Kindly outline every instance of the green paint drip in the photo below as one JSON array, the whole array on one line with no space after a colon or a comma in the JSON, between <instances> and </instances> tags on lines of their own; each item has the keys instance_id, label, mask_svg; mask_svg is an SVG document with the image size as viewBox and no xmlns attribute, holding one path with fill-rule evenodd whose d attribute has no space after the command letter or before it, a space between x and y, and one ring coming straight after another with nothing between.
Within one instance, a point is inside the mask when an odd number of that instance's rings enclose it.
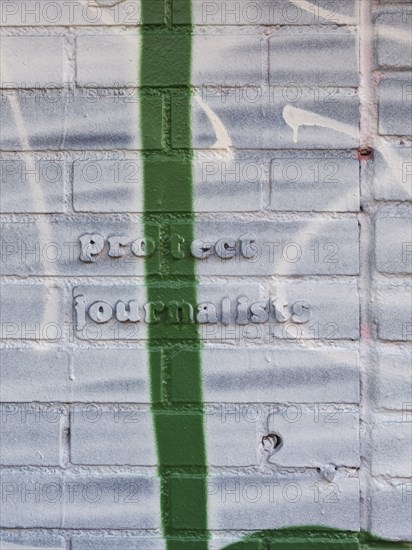
<instances>
[{"instance_id":1,"label":"green paint drip","mask_svg":"<svg viewBox=\"0 0 412 550\"><path fill-rule=\"evenodd\" d=\"M197 284L194 259L187 256L181 262L182 251L194 238L191 137L191 72L192 34L190 26L174 28L170 20L172 6L171 1L142 0L141 107L141 131L144 151L144 216L145 236L160 244L160 252L146 259L146 276L147 298L152 304L152 323L148 325L148 345L152 407L161 482L161 507L163 530L168 550L179 550L190 546L190 541L195 535L201 541L198 550L208 550L207 531L206 461L202 396L200 340L197 327L193 320L197 298ZM164 26L151 28L151 22L156 19L156 9L164 13ZM191 0L185 0L179 3L189 22L191 19ZM175 134L189 146L184 150L172 149ZM179 227L178 238L173 234L172 225Z\"/></svg>"}]
</instances>

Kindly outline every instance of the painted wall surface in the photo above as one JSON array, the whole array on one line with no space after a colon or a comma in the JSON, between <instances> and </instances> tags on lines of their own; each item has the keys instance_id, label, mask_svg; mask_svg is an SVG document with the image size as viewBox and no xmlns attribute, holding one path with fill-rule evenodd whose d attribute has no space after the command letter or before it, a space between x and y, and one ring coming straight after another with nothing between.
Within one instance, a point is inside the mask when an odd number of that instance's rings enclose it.
<instances>
[{"instance_id":1,"label":"painted wall surface","mask_svg":"<svg viewBox=\"0 0 412 550\"><path fill-rule=\"evenodd\" d=\"M412 156L410 139L412 116L412 10L410 2L379 0L1 0L1 75L0 80L1 322L1 550L340 550L412 548L412 409L411 380Z\"/></svg>"}]
</instances>

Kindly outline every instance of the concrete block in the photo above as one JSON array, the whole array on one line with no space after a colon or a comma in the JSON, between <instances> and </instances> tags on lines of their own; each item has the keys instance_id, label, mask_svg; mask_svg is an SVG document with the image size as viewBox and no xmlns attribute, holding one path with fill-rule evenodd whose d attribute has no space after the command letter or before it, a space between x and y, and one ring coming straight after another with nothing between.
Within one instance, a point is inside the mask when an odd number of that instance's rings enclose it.
<instances>
[{"instance_id":1,"label":"concrete block","mask_svg":"<svg viewBox=\"0 0 412 550\"><path fill-rule=\"evenodd\" d=\"M379 106L379 132L381 135L400 136L406 136L411 134L412 128L411 122L412 114L412 82L411 73L407 72L401 72L399 73L391 73L385 74L383 79L378 88Z\"/></svg>"},{"instance_id":2,"label":"concrete block","mask_svg":"<svg viewBox=\"0 0 412 550\"><path fill-rule=\"evenodd\" d=\"M128 474L97 474L83 475L69 474L61 475L45 473L32 473L28 472L14 473L2 473L1 480L1 490L3 502L7 503L2 514L2 523L4 528L35 528L92 529L156 529L160 527L159 484L157 477Z\"/></svg>"},{"instance_id":3,"label":"concrete block","mask_svg":"<svg viewBox=\"0 0 412 550\"><path fill-rule=\"evenodd\" d=\"M33 88L44 87L51 88L63 86L64 40L63 36L38 35L32 36L25 35L21 36L0 36L0 57L2 68L0 83L2 87L19 88Z\"/></svg>"},{"instance_id":4,"label":"concrete block","mask_svg":"<svg viewBox=\"0 0 412 550\"><path fill-rule=\"evenodd\" d=\"M84 89L76 92L44 91L26 92L22 91L9 92L1 98L0 107L3 124L2 133L2 147L3 151L42 150L46 149L53 150L100 150L121 149L132 150L141 148L139 126L139 103L134 91L126 89L102 91ZM159 134L153 140L161 147L161 130ZM161 103L161 99L156 98L149 100L153 103ZM17 112L19 117L19 122L15 121ZM23 124L24 133L20 130ZM160 123L156 128L162 128Z\"/></svg>"},{"instance_id":5,"label":"concrete block","mask_svg":"<svg viewBox=\"0 0 412 550\"><path fill-rule=\"evenodd\" d=\"M296 83L301 86L314 86L334 88L332 94L336 93L338 87L354 87L358 85L359 78L358 73L358 57L357 38L355 32L338 31L332 32L296 32L291 31L285 32L278 32L270 37L269 44L270 51L269 58L269 74L270 84L274 86L284 86L292 83Z\"/></svg>"},{"instance_id":6,"label":"concrete block","mask_svg":"<svg viewBox=\"0 0 412 550\"><path fill-rule=\"evenodd\" d=\"M290 275L352 275L358 273L358 248L359 232L357 220L328 221L311 219L310 221L273 222L257 221L241 222L195 221L195 241L181 245L180 250L184 257L170 264L171 272L175 274L184 273L188 263L196 259L196 271L201 276L227 276L240 275L249 276ZM184 222L170 225L170 233L173 238L187 233Z\"/></svg>"},{"instance_id":7,"label":"concrete block","mask_svg":"<svg viewBox=\"0 0 412 550\"><path fill-rule=\"evenodd\" d=\"M71 411L71 429L70 433L71 449L71 461L76 464L113 465L129 465L156 466L157 462L156 446L152 423L151 412L147 410L142 411L132 407L115 405L109 409L96 405L90 411L85 407Z\"/></svg>"},{"instance_id":8,"label":"concrete block","mask_svg":"<svg viewBox=\"0 0 412 550\"><path fill-rule=\"evenodd\" d=\"M399 350L391 346L381 345L378 349L378 358L376 368L373 377L372 397L376 406L388 409L402 411L405 421L410 413L408 404L411 404L412 386L411 376L412 366L412 355L410 350L406 349Z\"/></svg>"},{"instance_id":9,"label":"concrete block","mask_svg":"<svg viewBox=\"0 0 412 550\"><path fill-rule=\"evenodd\" d=\"M2 305L0 316L2 339L42 340L59 341L63 334L63 306L61 292L56 286L34 283L2 283L0 290Z\"/></svg>"},{"instance_id":10,"label":"concrete block","mask_svg":"<svg viewBox=\"0 0 412 550\"><path fill-rule=\"evenodd\" d=\"M309 525L317 522L322 510L322 526L340 529L359 530L359 481L354 478L336 478L332 484L319 479L296 475L285 478L278 476L244 476L222 475L209 477L207 487L209 498L209 525L211 529L236 529L249 530L274 529L283 527ZM185 521L177 515L171 517L174 528L185 528Z\"/></svg>"},{"instance_id":11,"label":"concrete block","mask_svg":"<svg viewBox=\"0 0 412 550\"><path fill-rule=\"evenodd\" d=\"M223 88L211 86L193 99L192 114L192 146L197 149L220 149L225 150L231 147L238 149L335 149L358 147L358 124L359 114L358 99L352 90L335 90L330 101L315 101L312 90L303 89L298 85L293 84L282 88L272 87L268 90L260 88L240 88L227 90ZM172 144L174 148L190 147L181 134L180 114L182 102L175 98L172 102Z\"/></svg>"},{"instance_id":12,"label":"concrete block","mask_svg":"<svg viewBox=\"0 0 412 550\"><path fill-rule=\"evenodd\" d=\"M292 157L288 158L276 158L272 160L270 167L270 209L277 211L355 211L359 211L359 163L354 159L331 157L307 158Z\"/></svg>"},{"instance_id":13,"label":"concrete block","mask_svg":"<svg viewBox=\"0 0 412 550\"><path fill-rule=\"evenodd\" d=\"M50 159L42 159L27 155L16 158L14 154L13 157L3 155L0 159L0 179L1 183L0 194L1 213L64 213L64 180L69 177L70 164L58 158Z\"/></svg>"},{"instance_id":14,"label":"concrete block","mask_svg":"<svg viewBox=\"0 0 412 550\"><path fill-rule=\"evenodd\" d=\"M379 200L393 200L408 201L412 200L412 149L409 147L396 147L385 141L381 141L374 154L374 180L375 198Z\"/></svg>"},{"instance_id":15,"label":"concrete block","mask_svg":"<svg viewBox=\"0 0 412 550\"><path fill-rule=\"evenodd\" d=\"M141 24L141 0L126 0L120 3L103 0L98 3L90 3L86 5L79 2L72 2L65 4L48 0L21 0L17 3L12 0L4 0L0 6L0 19L3 26L37 26L41 27L48 26L114 26L118 25L134 27ZM152 0L151 5L150 19L151 24L161 23L164 17L162 0Z\"/></svg>"},{"instance_id":16,"label":"concrete block","mask_svg":"<svg viewBox=\"0 0 412 550\"><path fill-rule=\"evenodd\" d=\"M264 62L265 50L265 39L257 33L227 33L221 34L194 34L191 84L199 86L222 86L261 85L265 81Z\"/></svg>"},{"instance_id":17,"label":"concrete block","mask_svg":"<svg viewBox=\"0 0 412 550\"><path fill-rule=\"evenodd\" d=\"M375 318L378 329L378 336L380 340L397 341L410 341L412 338L412 319L410 306L411 294L411 288L407 286L385 286L377 287L376 294Z\"/></svg>"},{"instance_id":18,"label":"concrete block","mask_svg":"<svg viewBox=\"0 0 412 550\"><path fill-rule=\"evenodd\" d=\"M375 224L376 236L376 267L378 271L385 273L412 273L412 209L391 209L389 210L381 210L377 215Z\"/></svg>"},{"instance_id":19,"label":"concrete block","mask_svg":"<svg viewBox=\"0 0 412 550\"><path fill-rule=\"evenodd\" d=\"M77 54L76 58L77 66L77 82L80 86L103 87L137 87L140 83L139 65L140 61L140 35L135 33L128 33L84 35L77 36Z\"/></svg>"},{"instance_id":20,"label":"concrete block","mask_svg":"<svg viewBox=\"0 0 412 550\"><path fill-rule=\"evenodd\" d=\"M399 68L410 68L410 57L412 54L412 39L410 29L412 22L412 11L409 5L395 5L391 6L381 6L375 19L376 47L376 59L378 67Z\"/></svg>"},{"instance_id":21,"label":"concrete block","mask_svg":"<svg viewBox=\"0 0 412 550\"><path fill-rule=\"evenodd\" d=\"M266 347L258 349L209 346L202 349L203 394L204 400L211 403L222 403L223 409L226 403L236 403L239 416L248 410L241 404L254 403L285 403L289 402L308 403L358 403L360 398L359 393L359 359L357 353L340 348L301 349L288 343L288 349L273 349ZM172 397L176 402L186 401L189 388L185 387L186 369L190 368L192 352L186 348L174 353L171 358L172 378L171 387Z\"/></svg>"},{"instance_id":22,"label":"concrete block","mask_svg":"<svg viewBox=\"0 0 412 550\"><path fill-rule=\"evenodd\" d=\"M3 402L13 402L26 403L31 401L48 402L54 401L63 402L129 403L135 401L141 403L150 403L147 351L143 348L130 347L97 349L93 348L83 349L76 348L62 350L52 349L14 348L0 349L1 357L0 369L2 382L1 398Z\"/></svg>"},{"instance_id":23,"label":"concrete block","mask_svg":"<svg viewBox=\"0 0 412 550\"><path fill-rule=\"evenodd\" d=\"M341 0L337 3L326 3L322 0L313 0L310 5L300 1L282 0L282 2L266 2L262 1L254 2L247 0L227 0L223 2L215 2L208 0L193 0L192 17L194 24L201 25L305 25L324 24L339 25L356 24L358 18L357 7L357 0ZM173 20L175 24L189 24L185 7L185 0L174 0L173 7Z\"/></svg>"},{"instance_id":24,"label":"concrete block","mask_svg":"<svg viewBox=\"0 0 412 550\"><path fill-rule=\"evenodd\" d=\"M306 407L296 404L291 404L274 411L269 417L267 423L268 433L278 434L281 438L282 444L269 458L270 462L280 467L304 467L321 468L326 465L354 467L359 467L360 463L359 434L359 415L355 410L346 411L338 404L322 405L316 404Z\"/></svg>"},{"instance_id":25,"label":"concrete block","mask_svg":"<svg viewBox=\"0 0 412 550\"><path fill-rule=\"evenodd\" d=\"M412 513L411 496L412 486L410 482L398 482L394 483L382 482L375 482L372 487L370 497L370 503L371 533L376 536L385 539L397 541L410 541L412 538L412 528L410 520Z\"/></svg>"},{"instance_id":26,"label":"concrete block","mask_svg":"<svg viewBox=\"0 0 412 550\"><path fill-rule=\"evenodd\" d=\"M54 405L48 405L17 403L18 404L3 405L0 409L1 420L0 429L0 435L2 443L0 451L0 464L5 465L15 465L58 466L60 462L60 451L61 425L63 414L61 408Z\"/></svg>"},{"instance_id":27,"label":"concrete block","mask_svg":"<svg viewBox=\"0 0 412 550\"><path fill-rule=\"evenodd\" d=\"M120 268L124 275L143 275L145 271L144 259L139 247L144 237L144 229L142 223L127 221L89 219L89 221L73 220L50 221L42 220L32 222L10 223L2 224L2 235L0 243L3 251L0 272L4 275L90 275L118 275ZM155 248L152 254L155 266L159 255L160 237L154 243ZM155 226L154 231L158 232L159 228Z\"/></svg>"},{"instance_id":28,"label":"concrete block","mask_svg":"<svg viewBox=\"0 0 412 550\"><path fill-rule=\"evenodd\" d=\"M27 530L17 531L15 530L11 531L5 530L0 532L0 547L4 550L65 550L65 542L62 536L51 535Z\"/></svg>"},{"instance_id":29,"label":"concrete block","mask_svg":"<svg viewBox=\"0 0 412 550\"><path fill-rule=\"evenodd\" d=\"M410 422L406 421L404 422L388 422L380 423L374 426L372 432L372 474L376 476L409 477L412 475L412 431Z\"/></svg>"},{"instance_id":30,"label":"concrete block","mask_svg":"<svg viewBox=\"0 0 412 550\"><path fill-rule=\"evenodd\" d=\"M126 158L119 158L111 160L79 160L74 162L73 171L73 207L78 212L94 212L98 213L105 212L115 213L122 212L143 212L143 163L140 156Z\"/></svg>"}]
</instances>

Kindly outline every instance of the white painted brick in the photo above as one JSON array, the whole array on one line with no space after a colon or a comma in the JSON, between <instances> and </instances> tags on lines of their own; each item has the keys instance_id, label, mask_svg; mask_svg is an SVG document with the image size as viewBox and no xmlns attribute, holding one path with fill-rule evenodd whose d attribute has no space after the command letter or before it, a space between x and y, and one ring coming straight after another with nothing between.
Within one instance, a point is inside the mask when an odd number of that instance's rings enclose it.
<instances>
[{"instance_id":1,"label":"white painted brick","mask_svg":"<svg viewBox=\"0 0 412 550\"><path fill-rule=\"evenodd\" d=\"M262 84L265 79L264 68L265 42L263 37L256 34L226 34L220 35L195 34L193 43L192 80L192 85L209 85L216 86L233 85L240 86L245 85Z\"/></svg>"},{"instance_id":2,"label":"white painted brick","mask_svg":"<svg viewBox=\"0 0 412 550\"><path fill-rule=\"evenodd\" d=\"M121 158L110 160L79 160L74 162L73 183L73 205L75 210L79 212L143 212L143 164L140 156L138 157Z\"/></svg>"},{"instance_id":3,"label":"white painted brick","mask_svg":"<svg viewBox=\"0 0 412 550\"><path fill-rule=\"evenodd\" d=\"M2 96L0 103L2 122L2 149L6 151L37 150L65 150L138 149L140 144L138 101L133 91L126 90L99 92L85 89L74 93L48 92L37 91L33 93L17 91ZM16 121L16 111L19 116L19 125ZM20 131L23 124L25 132Z\"/></svg>"},{"instance_id":4,"label":"white painted brick","mask_svg":"<svg viewBox=\"0 0 412 550\"><path fill-rule=\"evenodd\" d=\"M401 411L405 420L409 417L411 405L412 385L412 353L410 349L401 349L381 345L378 349L377 368L373 378L372 397L376 405L379 407Z\"/></svg>"},{"instance_id":5,"label":"white painted brick","mask_svg":"<svg viewBox=\"0 0 412 550\"><path fill-rule=\"evenodd\" d=\"M69 25L84 26L107 25L127 25L134 26L141 23L141 0L126 0L120 3L100 1L99 3L89 3L85 5L81 0L75 0L65 3L48 0L20 0L16 2L12 0L3 0L0 4L0 19L3 26L52 26ZM160 15L152 22L161 22ZM162 0L152 0L153 4Z\"/></svg>"},{"instance_id":6,"label":"white painted brick","mask_svg":"<svg viewBox=\"0 0 412 550\"><path fill-rule=\"evenodd\" d=\"M332 102L314 100L314 92L294 84L288 87L264 89L256 88L253 97L249 89L243 87L228 91L218 87L205 88L202 95L193 100L192 115L192 141L195 149L221 149L230 145L238 149L289 149L293 148L312 149L330 149L353 148L358 146L358 126L359 112L358 99L352 90L336 90ZM189 146L181 139L179 128L174 121L179 109L179 101L175 99L172 103L172 146L178 148ZM219 140L209 118L213 114L212 120L216 114L226 131L219 130ZM291 125L286 122L285 115Z\"/></svg>"},{"instance_id":7,"label":"white painted brick","mask_svg":"<svg viewBox=\"0 0 412 550\"><path fill-rule=\"evenodd\" d=\"M281 437L282 446L269 457L269 461L279 467L302 467L319 468L327 464L354 467L359 466L359 418L357 413L344 411L339 405L327 405L321 406L317 404L307 407L295 404L280 408L271 406L266 409L258 404L250 403L246 405L232 404L215 405L216 411L206 413L206 438L208 462L214 466L258 466L262 457L259 446L263 436L274 433Z\"/></svg>"},{"instance_id":8,"label":"white painted brick","mask_svg":"<svg viewBox=\"0 0 412 550\"><path fill-rule=\"evenodd\" d=\"M412 200L412 149L409 147L397 147L385 142L380 142L380 146L375 150L374 157L374 179L375 197L379 200Z\"/></svg>"},{"instance_id":9,"label":"white painted brick","mask_svg":"<svg viewBox=\"0 0 412 550\"><path fill-rule=\"evenodd\" d=\"M268 419L268 433L280 434L282 441L282 446L269 458L270 462L281 467L306 467L319 468L327 464L332 464L338 466L359 467L360 462L359 449L359 414L354 411L346 411L338 404L324 405L315 404L308 407L292 404L272 413Z\"/></svg>"},{"instance_id":10,"label":"white painted brick","mask_svg":"<svg viewBox=\"0 0 412 550\"><path fill-rule=\"evenodd\" d=\"M0 109L2 124L1 146L3 151L15 151L51 149L58 150L62 148L63 134L64 109L65 101L61 91L46 91L26 92L19 90L2 94L0 100Z\"/></svg>"},{"instance_id":11,"label":"white painted brick","mask_svg":"<svg viewBox=\"0 0 412 550\"><path fill-rule=\"evenodd\" d=\"M359 233L357 220L328 221L312 219L308 221L274 222L212 222L196 221L195 226L196 239L207 247L213 246L211 253L206 259L196 261L196 270L199 275L230 275L261 276L278 274L290 276L312 274L330 275L334 274L349 275L357 274L359 270L358 257L358 245ZM235 242L235 255L231 258L223 260L218 254L220 239L230 239ZM256 244L251 245L254 254L252 258L245 258L241 250L241 237L255 239ZM184 224L172 224L171 229L172 234L179 234ZM190 250L186 250L186 255L191 256ZM179 272L179 263L174 269Z\"/></svg>"},{"instance_id":12,"label":"white painted brick","mask_svg":"<svg viewBox=\"0 0 412 550\"><path fill-rule=\"evenodd\" d=\"M64 211L64 181L68 176L70 165L60 159L39 159L26 155L18 158L4 157L0 158L0 179L1 183L0 194L0 207L2 213L60 213Z\"/></svg>"},{"instance_id":13,"label":"white painted brick","mask_svg":"<svg viewBox=\"0 0 412 550\"><path fill-rule=\"evenodd\" d=\"M23 88L46 87L61 87L63 83L64 37L58 36L35 35L37 36L0 36L0 43L1 61L2 69L0 83L2 87Z\"/></svg>"},{"instance_id":14,"label":"white painted brick","mask_svg":"<svg viewBox=\"0 0 412 550\"><path fill-rule=\"evenodd\" d=\"M77 54L76 58L77 66L77 83L81 86L106 86L110 87L117 86L138 86L140 82L139 70L140 50L140 36L135 33L124 33L120 34L80 35L77 39Z\"/></svg>"},{"instance_id":15,"label":"white painted brick","mask_svg":"<svg viewBox=\"0 0 412 550\"><path fill-rule=\"evenodd\" d=\"M206 452L210 466L223 466L234 467L259 466L260 460L259 443L263 434L260 421L264 411L258 406L252 404L246 412L246 405L241 413L238 406L221 404L215 412L209 410L205 415L205 428Z\"/></svg>"},{"instance_id":16,"label":"white painted brick","mask_svg":"<svg viewBox=\"0 0 412 550\"><path fill-rule=\"evenodd\" d=\"M235 529L256 530L316 524L322 516L322 526L354 530L359 530L359 479L339 477L335 479L332 485L318 478L294 476L285 477L275 476L241 476L228 475L210 477L208 481L209 509L209 525L211 529ZM174 524L175 528L186 526Z\"/></svg>"},{"instance_id":17,"label":"white painted brick","mask_svg":"<svg viewBox=\"0 0 412 550\"><path fill-rule=\"evenodd\" d=\"M71 414L71 428L70 432L71 452L71 460L74 464L115 465L129 465L156 466L157 462L156 446L152 425L151 412L138 410L128 407L115 406L109 410L102 410L100 406L91 410L91 414L84 407L79 410L73 410Z\"/></svg>"},{"instance_id":18,"label":"white painted brick","mask_svg":"<svg viewBox=\"0 0 412 550\"><path fill-rule=\"evenodd\" d=\"M143 238L144 232L142 224L129 221L101 220L93 220L83 222L79 220L50 222L42 220L35 222L2 224L1 246L3 251L0 272L4 275L20 275L24 273L32 275L67 275L71 274L88 275L118 275L120 268L123 275L143 275L145 271L144 259L132 253L132 243L137 240ZM99 257L93 262L81 261L82 248L80 236L99 234L104 240L104 247ZM123 236L128 240L128 244L124 249L125 254L120 258L109 257L109 243L107 239L111 236Z\"/></svg>"},{"instance_id":19,"label":"white painted brick","mask_svg":"<svg viewBox=\"0 0 412 550\"><path fill-rule=\"evenodd\" d=\"M0 314L2 338L7 339L40 340L50 340L55 341L61 339L63 331L62 315L63 309L62 299L60 290L54 287L41 284L27 283L18 284L8 283L1 283L0 288L2 306Z\"/></svg>"},{"instance_id":20,"label":"white painted brick","mask_svg":"<svg viewBox=\"0 0 412 550\"><path fill-rule=\"evenodd\" d=\"M1 445L0 454L0 463L4 465L37 465L41 466L60 465L60 435L62 416L62 410L55 406L20 404L3 405L0 410L1 417L0 430Z\"/></svg>"},{"instance_id":21,"label":"white painted brick","mask_svg":"<svg viewBox=\"0 0 412 550\"><path fill-rule=\"evenodd\" d=\"M52 535L25 530L19 531L16 530L10 531L5 530L0 533L0 547L4 550L65 550L65 540L60 536Z\"/></svg>"},{"instance_id":22,"label":"white painted brick","mask_svg":"<svg viewBox=\"0 0 412 550\"><path fill-rule=\"evenodd\" d=\"M412 37L410 31L412 20L412 12L410 6L400 5L396 6L381 7L375 20L376 48L377 65L385 67L402 68L409 68L412 51Z\"/></svg>"},{"instance_id":23,"label":"white painted brick","mask_svg":"<svg viewBox=\"0 0 412 550\"><path fill-rule=\"evenodd\" d=\"M3 502L7 504L2 513L3 528L28 528L32 527L74 529L114 528L119 529L156 529L160 527L159 482L156 477L127 474L98 474L88 476L71 474L59 475L21 472L23 473L3 473L1 477L1 489Z\"/></svg>"},{"instance_id":24,"label":"white painted brick","mask_svg":"<svg viewBox=\"0 0 412 550\"><path fill-rule=\"evenodd\" d=\"M403 422L386 422L375 425L372 431L372 473L377 476L382 475L396 477L408 477L412 476L412 428L410 422L407 421Z\"/></svg>"},{"instance_id":25,"label":"white painted brick","mask_svg":"<svg viewBox=\"0 0 412 550\"><path fill-rule=\"evenodd\" d=\"M265 167L260 156L237 155L226 159L217 154L205 157L196 154L193 164L193 175L194 211L199 212L237 212L257 211L261 209L262 199L261 193ZM144 212L143 195L143 162L140 155L131 157L108 160L92 159L75 161L73 171L74 209L79 212L112 212ZM9 166L5 164L4 171Z\"/></svg>"},{"instance_id":26,"label":"white painted brick","mask_svg":"<svg viewBox=\"0 0 412 550\"><path fill-rule=\"evenodd\" d=\"M357 9L357 0L341 0L337 3L323 0L312 0L310 6L305 2L285 0L281 2L266 2L262 0L255 1L245 0L227 0L223 2L216 2L208 0L193 0L193 23L198 25L308 25L320 23L325 24L356 24L358 16ZM177 24L188 24L187 13L184 9L185 0L174 0L173 7L173 21Z\"/></svg>"},{"instance_id":27,"label":"white painted brick","mask_svg":"<svg viewBox=\"0 0 412 550\"><path fill-rule=\"evenodd\" d=\"M398 73L389 73L384 75L384 79L380 84L378 89L379 103L379 133L382 135L397 135L406 136L412 134L412 126L411 122L412 116L412 82L411 73L407 72L402 72Z\"/></svg>"},{"instance_id":28,"label":"white painted brick","mask_svg":"<svg viewBox=\"0 0 412 550\"><path fill-rule=\"evenodd\" d=\"M357 86L358 82L357 43L356 33L352 32L338 31L332 32L303 33L299 30L294 32L279 32L270 37L269 73L270 83L274 85L286 85L293 83L303 86L315 86L336 88L340 86L345 87Z\"/></svg>"},{"instance_id":29,"label":"white painted brick","mask_svg":"<svg viewBox=\"0 0 412 550\"><path fill-rule=\"evenodd\" d=\"M336 212L355 211L359 210L359 163L355 158L350 159L333 157L305 158L273 158L270 167L270 209L277 211L331 211Z\"/></svg>"},{"instance_id":30,"label":"white painted brick","mask_svg":"<svg viewBox=\"0 0 412 550\"><path fill-rule=\"evenodd\" d=\"M376 229L376 266L379 271L385 273L412 273L412 209L391 209L378 212L375 225Z\"/></svg>"},{"instance_id":31,"label":"white painted brick","mask_svg":"<svg viewBox=\"0 0 412 550\"><path fill-rule=\"evenodd\" d=\"M243 155L238 153L222 155L216 154L206 155L195 154L193 165L194 195L194 212L249 212L261 210L262 202L262 186L265 176L265 161L261 155Z\"/></svg>"},{"instance_id":32,"label":"white painted brick","mask_svg":"<svg viewBox=\"0 0 412 550\"><path fill-rule=\"evenodd\" d=\"M203 393L205 402L226 403L283 403L288 402L309 403L358 403L360 398L359 393L359 358L356 352L336 348L322 349L301 349L290 345L288 349L254 348L204 347L202 351ZM172 356L172 373L177 374L181 358L194 353L186 348ZM179 401L179 386L172 389L173 399Z\"/></svg>"},{"instance_id":33,"label":"white painted brick","mask_svg":"<svg viewBox=\"0 0 412 550\"><path fill-rule=\"evenodd\" d=\"M411 298L411 288L407 286L399 287L382 286L378 288L377 293L376 315L375 317L378 328L378 335L380 339L392 341L408 341L412 339L412 319L410 306Z\"/></svg>"},{"instance_id":34,"label":"white painted brick","mask_svg":"<svg viewBox=\"0 0 412 550\"><path fill-rule=\"evenodd\" d=\"M151 537L139 537L132 535L126 534L123 536L116 536L104 534L104 536L95 536L91 535L75 536L71 539L72 550L157 550L165 550L165 543L161 538Z\"/></svg>"},{"instance_id":35,"label":"white painted brick","mask_svg":"<svg viewBox=\"0 0 412 550\"><path fill-rule=\"evenodd\" d=\"M410 520L412 513L412 501L411 496L412 486L410 482L399 482L391 484L384 482L379 483L375 482L372 487L371 494L371 508L370 512L371 528L371 533L374 535L384 539L410 541L412 538L412 526Z\"/></svg>"},{"instance_id":36,"label":"white painted brick","mask_svg":"<svg viewBox=\"0 0 412 550\"><path fill-rule=\"evenodd\" d=\"M103 349L67 349L9 348L0 350L1 357L0 368L2 384L1 395L2 402L23 402L38 401L81 402L118 403L129 402L150 403L147 350L143 348L105 348Z\"/></svg>"},{"instance_id":37,"label":"white painted brick","mask_svg":"<svg viewBox=\"0 0 412 550\"><path fill-rule=\"evenodd\" d=\"M84 91L83 96L75 97L73 101L69 103L68 110L65 120L65 131L63 143L63 149L137 149L141 148L139 102L134 92L120 89L114 92L100 93Z\"/></svg>"}]
</instances>

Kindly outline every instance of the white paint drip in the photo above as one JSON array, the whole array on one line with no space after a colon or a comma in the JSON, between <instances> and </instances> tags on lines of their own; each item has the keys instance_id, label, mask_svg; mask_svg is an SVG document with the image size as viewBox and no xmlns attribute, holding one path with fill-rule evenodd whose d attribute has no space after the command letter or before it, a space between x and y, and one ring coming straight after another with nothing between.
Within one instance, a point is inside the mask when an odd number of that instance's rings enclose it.
<instances>
[{"instance_id":1,"label":"white paint drip","mask_svg":"<svg viewBox=\"0 0 412 550\"><path fill-rule=\"evenodd\" d=\"M205 103L199 95L195 95L195 99L199 106L203 109L210 121L213 127L214 132L216 137L216 141L213 147L220 149L229 150L232 146L231 140L229 134L220 118L218 116L210 107L207 103Z\"/></svg>"},{"instance_id":2,"label":"white paint drip","mask_svg":"<svg viewBox=\"0 0 412 550\"><path fill-rule=\"evenodd\" d=\"M29 188L28 192L35 206L35 210L41 212L47 212L45 196L41 185L36 179L36 168L35 163L29 155L27 161L28 168L27 172L28 176L27 179ZM21 144L24 151L30 151L31 147L26 129L24 118L20 106L18 95L10 94L8 100L11 108ZM51 287L47 287L45 282L46 292L46 299L44 300L43 325L47 323L52 319L58 319L57 310L58 306L50 297ZM40 241L47 243L53 242L49 224L40 222L36 226ZM3 78L8 79L8 60L3 60L2 68Z\"/></svg>"},{"instance_id":3,"label":"white paint drip","mask_svg":"<svg viewBox=\"0 0 412 550\"><path fill-rule=\"evenodd\" d=\"M358 129L355 127L327 117L305 110L297 108L291 105L286 105L283 110L283 117L286 122L293 132L293 142L297 144L298 138L298 131L301 126L322 126L350 136L357 141L358 137Z\"/></svg>"}]
</instances>

